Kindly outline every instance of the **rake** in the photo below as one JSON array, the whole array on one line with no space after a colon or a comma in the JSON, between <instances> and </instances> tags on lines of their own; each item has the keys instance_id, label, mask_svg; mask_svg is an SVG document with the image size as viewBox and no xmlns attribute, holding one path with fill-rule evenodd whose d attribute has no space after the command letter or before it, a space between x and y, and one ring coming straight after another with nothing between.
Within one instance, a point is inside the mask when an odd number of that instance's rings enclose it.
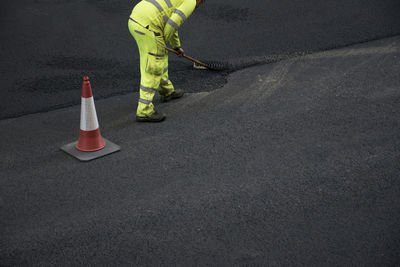
<instances>
[{"instance_id":1,"label":"rake","mask_svg":"<svg viewBox=\"0 0 400 267\"><path fill-rule=\"evenodd\" d=\"M229 64L221 62L203 62L186 55L182 55L182 57L183 57L193 62L194 62L194 68L199 69L207 69L217 71L221 71L229 69ZM166 47L166 50L173 53L177 55L181 55L178 52L170 48Z\"/></svg>"}]
</instances>

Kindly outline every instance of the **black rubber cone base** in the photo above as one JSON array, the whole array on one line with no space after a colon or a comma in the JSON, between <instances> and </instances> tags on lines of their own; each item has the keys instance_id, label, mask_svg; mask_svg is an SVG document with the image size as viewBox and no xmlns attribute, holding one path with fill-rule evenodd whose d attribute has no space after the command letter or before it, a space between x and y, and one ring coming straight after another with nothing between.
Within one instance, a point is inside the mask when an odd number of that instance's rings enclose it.
<instances>
[{"instance_id":1,"label":"black rubber cone base","mask_svg":"<svg viewBox=\"0 0 400 267\"><path fill-rule=\"evenodd\" d=\"M104 148L100 150L92 152L84 152L79 150L75 147L78 142L78 141L62 146L61 149L62 150L67 153L81 161L88 161L96 159L107 155L116 152L120 150L120 146L117 145L104 138L103 139L106 144Z\"/></svg>"}]
</instances>

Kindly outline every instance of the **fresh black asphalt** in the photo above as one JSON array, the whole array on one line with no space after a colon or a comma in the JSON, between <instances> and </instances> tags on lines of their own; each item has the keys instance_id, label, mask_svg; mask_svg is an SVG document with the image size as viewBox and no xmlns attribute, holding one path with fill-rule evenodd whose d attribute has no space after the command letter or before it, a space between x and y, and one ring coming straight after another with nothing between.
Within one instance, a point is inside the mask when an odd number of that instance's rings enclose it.
<instances>
[{"instance_id":1,"label":"fresh black asphalt","mask_svg":"<svg viewBox=\"0 0 400 267\"><path fill-rule=\"evenodd\" d=\"M27 15L38 16L61 15L60 23L82 27L65 30L81 45L75 54L67 42L60 51L53 47L65 41L63 35L50 38L49 33L55 33L61 28L47 24L41 27L55 31L39 36L49 41L46 68L39 59L46 51L37 41L27 42L30 52L16 45L4 59L16 59L11 68L1 67L7 73L13 86L2 92L2 118L0 125L0 266L11 266L353 266L397 266L400 261L400 124L400 36L351 45L398 32L400 28L395 16L398 1L308 2L299 1L259 2L258 8L241 1L231 1L229 5L209 1L188 20L183 38L194 56L243 63L261 59L280 58L278 62L231 72L219 73L192 70L185 61L171 61L171 77L190 92L182 99L166 103L155 101L156 107L167 114L167 120L159 124L139 124L134 119L137 98L134 47L130 48L133 58L125 60L117 46L129 40L115 31L117 42L89 32L90 26L81 23L98 16L103 18L103 28L109 20L120 19L121 7L129 13L122 1L116 1L110 10L106 1L87 1L80 3L90 15L86 17L76 2L51 1L6 1L8 9L23 4ZM120 152L84 164L61 151L60 147L77 139L79 132L80 105L72 105L80 100L81 74L90 74L102 135L122 147ZM5 39L8 44L36 36L33 31ZM2 21L9 22L20 13L2 10ZM129 62L123 74L109 64ZM212 49L203 50L206 39L196 38L197 34L209 37ZM99 46L90 46L79 39L86 34L89 43L94 39ZM310 50L323 50L337 46L342 48L302 55ZM36 80L41 81L29 90L22 85ZM120 80L109 80L107 73L119 74ZM276 40L255 33L273 32ZM88 59L82 68L74 66L83 58ZM266 27L245 27L256 21ZM310 33L297 30L306 25L310 26ZM17 77L23 82L17 86L11 81ZM2 27L2 33L11 34L11 29ZM37 26L32 20L23 27ZM290 34L297 40L287 44ZM201 27L194 31L201 21L208 29ZM62 82L55 78L63 75L67 78ZM11 70L21 69L21 77ZM253 42L241 37L254 36ZM120 29L111 23L108 29ZM92 62L101 62L91 70ZM224 28L232 25L230 33ZM30 61L23 53L32 55ZM62 91L59 86L72 89ZM249 17L245 21L239 14Z\"/></svg>"},{"instance_id":2,"label":"fresh black asphalt","mask_svg":"<svg viewBox=\"0 0 400 267\"><path fill-rule=\"evenodd\" d=\"M37 112L44 112L62 107L79 104L79 99L82 76L88 75L95 86L97 99L138 91L140 78L137 47L127 28L127 21L133 6L139 1L111 0L42 0L38 1L24 0L2 0L0 4L0 31L1 35L0 50L1 91L0 118L9 118ZM222 1L207 0L206 4L194 12L181 29L181 36L183 47L189 55L204 60L235 61L240 58L247 62L253 60L258 61L261 57L274 55L279 56L300 52L317 51L334 48L400 34L400 0L332 0L328 1L312 0L305 1L281 0L268 1L262 0L242 1L238 0ZM199 73L192 70L190 64L184 61L178 61L171 55L170 73L174 83L190 92L210 91L223 85L226 77L225 73Z\"/></svg>"}]
</instances>

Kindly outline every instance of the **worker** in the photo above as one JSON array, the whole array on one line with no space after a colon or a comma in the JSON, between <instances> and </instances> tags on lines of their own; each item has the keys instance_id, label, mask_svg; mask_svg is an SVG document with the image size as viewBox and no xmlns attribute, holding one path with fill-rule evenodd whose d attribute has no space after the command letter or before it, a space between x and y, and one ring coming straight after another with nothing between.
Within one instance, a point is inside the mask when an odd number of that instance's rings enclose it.
<instances>
[{"instance_id":1,"label":"worker","mask_svg":"<svg viewBox=\"0 0 400 267\"><path fill-rule=\"evenodd\" d=\"M136 41L140 56L140 70L141 74L140 91L140 96L136 114L136 121L141 122L159 122L165 120L165 115L154 110L154 106L152 102L155 93L158 92L163 102L182 97L185 92L181 89L175 89L168 77L168 53L166 49L166 43L170 43L173 49L178 52L179 56L184 56L184 51L181 46L178 33L178 29L197 7L202 4L205 0L142 0L134 7L129 19L128 26L130 32Z\"/></svg>"}]
</instances>

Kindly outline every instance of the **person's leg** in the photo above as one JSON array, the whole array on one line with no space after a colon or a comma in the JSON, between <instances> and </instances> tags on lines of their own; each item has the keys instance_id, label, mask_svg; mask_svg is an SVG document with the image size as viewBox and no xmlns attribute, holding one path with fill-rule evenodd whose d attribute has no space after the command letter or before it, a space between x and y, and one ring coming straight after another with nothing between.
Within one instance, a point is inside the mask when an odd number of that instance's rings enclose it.
<instances>
[{"instance_id":1,"label":"person's leg","mask_svg":"<svg viewBox=\"0 0 400 267\"><path fill-rule=\"evenodd\" d=\"M168 101L172 99L176 99L181 97L184 95L184 91L181 89L175 89L172 83L169 79L168 70L168 52L166 52L165 63L165 67L161 78L159 90L159 93L163 102Z\"/></svg>"},{"instance_id":2,"label":"person's leg","mask_svg":"<svg viewBox=\"0 0 400 267\"><path fill-rule=\"evenodd\" d=\"M168 52L166 52L166 55L164 61L164 68L160 83L159 89L159 93L161 97L165 97L172 94L174 91L174 87L172 83L169 79L168 70Z\"/></svg>"},{"instance_id":3,"label":"person's leg","mask_svg":"<svg viewBox=\"0 0 400 267\"><path fill-rule=\"evenodd\" d=\"M130 21L129 24L129 30L136 41L138 46L140 57L140 69L141 73L140 92L140 96L136 115L139 117L151 117L154 112L153 98L159 87L161 78L164 68L165 46L162 40L154 35L154 33L141 26L134 22Z\"/></svg>"}]
</instances>

